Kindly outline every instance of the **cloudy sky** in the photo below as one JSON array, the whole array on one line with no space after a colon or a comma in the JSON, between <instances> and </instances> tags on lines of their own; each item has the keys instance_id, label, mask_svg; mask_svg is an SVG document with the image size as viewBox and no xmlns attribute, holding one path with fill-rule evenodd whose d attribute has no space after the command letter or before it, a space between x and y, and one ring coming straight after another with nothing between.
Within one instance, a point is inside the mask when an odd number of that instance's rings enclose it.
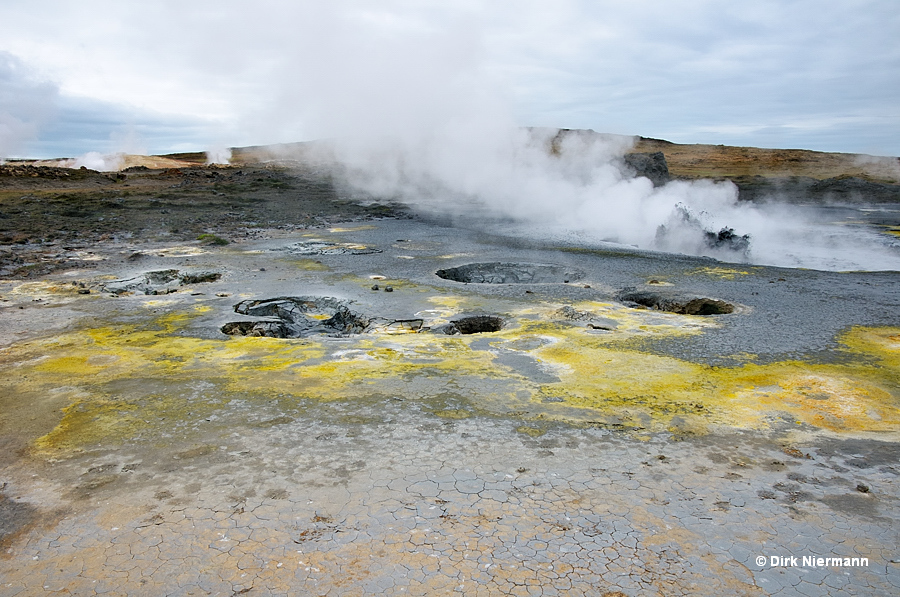
<instances>
[{"instance_id":1,"label":"cloudy sky","mask_svg":"<svg viewBox=\"0 0 900 597\"><path fill-rule=\"evenodd\" d=\"M662 138L681 143L715 143L900 155L900 11L896 0L756 0L738 3L708 0L554 1L379 1L277 2L268 0L199 2L43 1L39 3L0 0L0 156L56 157L117 151L160 153L293 141L340 135L407 134L460 123L461 129L473 131L482 123L578 128Z\"/></svg>"}]
</instances>

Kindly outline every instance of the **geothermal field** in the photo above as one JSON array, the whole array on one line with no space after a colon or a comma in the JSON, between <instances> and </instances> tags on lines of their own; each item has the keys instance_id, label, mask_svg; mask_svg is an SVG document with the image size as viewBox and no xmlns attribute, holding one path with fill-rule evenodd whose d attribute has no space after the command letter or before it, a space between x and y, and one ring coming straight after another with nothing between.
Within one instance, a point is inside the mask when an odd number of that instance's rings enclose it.
<instances>
[{"instance_id":1,"label":"geothermal field","mask_svg":"<svg viewBox=\"0 0 900 597\"><path fill-rule=\"evenodd\" d=\"M900 583L900 159L857 155L696 145L568 130L524 129L505 139L484 140L464 152L436 145L399 152L322 142L233 149L229 155L97 156L84 160L0 163L0 595L696 595L897 595Z\"/></svg>"}]
</instances>

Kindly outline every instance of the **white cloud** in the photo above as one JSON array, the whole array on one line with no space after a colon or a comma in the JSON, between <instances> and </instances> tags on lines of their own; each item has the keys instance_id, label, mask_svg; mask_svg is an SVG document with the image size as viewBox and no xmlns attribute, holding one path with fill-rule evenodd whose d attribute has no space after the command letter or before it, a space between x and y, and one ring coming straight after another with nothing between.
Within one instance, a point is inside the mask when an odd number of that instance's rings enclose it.
<instances>
[{"instance_id":1,"label":"white cloud","mask_svg":"<svg viewBox=\"0 0 900 597\"><path fill-rule=\"evenodd\" d=\"M0 51L0 159L13 156L25 147L29 141L37 137L40 127L53 113L57 97L57 90L53 85L36 79L23 62L11 54Z\"/></svg>"},{"instance_id":2,"label":"white cloud","mask_svg":"<svg viewBox=\"0 0 900 597\"><path fill-rule=\"evenodd\" d=\"M893 0L853 0L827 4L810 0L727 3L710 0L612 2L608 1L414 2L409 0L313 2L261 2L222 1L209 5L167 1L140 4L107 1L6 4L0 27L0 47L18 55L58 82L62 93L185 118L219 122L220 138L201 142L240 144L295 140L353 129L430 126L443 114L456 114L477 105L512 114L519 124L578 127L669 138L683 142L729 142L726 131L758 123L784 130L788 145L828 143L818 149L851 150L877 145L887 152L900 153L900 77L900 17ZM889 134L843 120L829 134L789 125L800 117L877 119Z\"/></svg>"}]
</instances>

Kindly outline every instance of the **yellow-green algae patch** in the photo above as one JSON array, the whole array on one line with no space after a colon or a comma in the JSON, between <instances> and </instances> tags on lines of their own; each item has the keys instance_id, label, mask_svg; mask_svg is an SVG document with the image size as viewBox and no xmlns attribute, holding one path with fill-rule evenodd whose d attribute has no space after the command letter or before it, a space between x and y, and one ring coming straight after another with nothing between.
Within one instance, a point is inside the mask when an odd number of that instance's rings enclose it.
<instances>
[{"instance_id":1,"label":"yellow-green algae patch","mask_svg":"<svg viewBox=\"0 0 900 597\"><path fill-rule=\"evenodd\" d=\"M850 354L857 358L850 364L817 364L799 361L786 361L764 365L748 364L736 367L713 367L664 356L635 351L611 349L583 336L570 335L569 340L536 350L540 358L556 365L562 382L542 385L537 397L561 397L569 404L615 415L623 421L636 421L645 426L649 414L652 426L659 426L677 416L692 425L719 424L748 428L764 428L773 416L786 412L801 422L832 431L856 431L896 432L900 423L900 342L897 328L855 328L838 338Z\"/></svg>"},{"instance_id":2,"label":"yellow-green algae patch","mask_svg":"<svg viewBox=\"0 0 900 597\"><path fill-rule=\"evenodd\" d=\"M701 267L686 273L689 275L700 275L730 280L735 278L737 276L750 275L751 272L744 269L729 268L723 267Z\"/></svg>"},{"instance_id":3,"label":"yellow-green algae patch","mask_svg":"<svg viewBox=\"0 0 900 597\"><path fill-rule=\"evenodd\" d=\"M30 282L26 282L16 285L9 294L30 297L47 297L56 295L69 296L77 296L82 288L77 283L58 281L34 281Z\"/></svg>"},{"instance_id":4,"label":"yellow-green algae patch","mask_svg":"<svg viewBox=\"0 0 900 597\"><path fill-rule=\"evenodd\" d=\"M783 414L814 427L840 432L888 432L900 429L900 328L854 328L838 337L850 360L844 364L793 361L725 367L714 367L645 351L622 348L621 340L699 333L717 324L714 319L635 310L607 303L579 303L575 309L614 321L615 331L598 332L558 318L558 305L538 304L510 314L510 324L498 333L448 337L434 334L364 335L336 342L329 339L288 340L245 337L210 339L181 336L185 326L205 308L156 316L140 324L103 326L12 346L0 351L0 373L7 398L71 388L72 400L55 429L35 442L37 452L55 456L101 442L122 442L159 433L161 428L211 415L236 396L266 401L280 395L295 400L354 401L380 394L436 404L427 410L447 419L478 414L511 415L530 420L550 419L578 423L599 420L653 430L677 427L701 431L711 424L761 429ZM560 381L534 381L541 378L503 363L503 351L530 356L535 369ZM431 301L441 315L464 305L466 300L444 295ZM441 396L457 396L449 403Z\"/></svg>"},{"instance_id":5,"label":"yellow-green algae patch","mask_svg":"<svg viewBox=\"0 0 900 597\"><path fill-rule=\"evenodd\" d=\"M353 227L333 227L329 229L329 232L334 233L341 233L362 231L378 229L373 225L361 225Z\"/></svg>"},{"instance_id":6,"label":"yellow-green algae patch","mask_svg":"<svg viewBox=\"0 0 900 597\"><path fill-rule=\"evenodd\" d=\"M318 260L307 258L282 258L277 261L288 263L292 267L298 270L304 271L319 272L329 271L329 268L325 264Z\"/></svg>"},{"instance_id":7,"label":"yellow-green algae patch","mask_svg":"<svg viewBox=\"0 0 900 597\"><path fill-rule=\"evenodd\" d=\"M323 350L310 342L265 342L257 338L233 338L226 340L210 340L172 335L194 314L167 314L143 326L134 325L102 327L12 346L0 353L0 366L4 373L3 390L7 398L52 392L63 386L79 388L78 398L65 410L60 424L35 444L38 450L71 449L100 440L122 441L144 428L157 426L162 418L177 419L201 414L209 400L187 404L190 392L180 392L176 389L203 380L226 391L233 378L240 378L246 371L252 375L324 355ZM142 379L144 387L157 388L153 400L108 391L115 381Z\"/></svg>"},{"instance_id":8,"label":"yellow-green algae patch","mask_svg":"<svg viewBox=\"0 0 900 597\"><path fill-rule=\"evenodd\" d=\"M516 429L517 433L521 433L530 437L539 437L545 434L546 432L545 430L533 427L525 426L521 426Z\"/></svg>"},{"instance_id":9,"label":"yellow-green algae patch","mask_svg":"<svg viewBox=\"0 0 900 597\"><path fill-rule=\"evenodd\" d=\"M456 420L468 418L472 416L472 412L464 409L443 409L434 411L434 414L439 417L447 419L456 419Z\"/></svg>"}]
</instances>

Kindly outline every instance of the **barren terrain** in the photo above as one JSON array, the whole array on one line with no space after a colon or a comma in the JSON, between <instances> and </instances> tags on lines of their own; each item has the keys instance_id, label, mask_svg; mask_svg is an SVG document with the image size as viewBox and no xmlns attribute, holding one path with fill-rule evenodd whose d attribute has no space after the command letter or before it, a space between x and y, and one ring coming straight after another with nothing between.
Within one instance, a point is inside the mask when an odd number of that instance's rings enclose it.
<instances>
[{"instance_id":1,"label":"barren terrain","mask_svg":"<svg viewBox=\"0 0 900 597\"><path fill-rule=\"evenodd\" d=\"M385 199L362 204L344 195L327 170L294 161L265 162L265 148L235 149L233 166L205 166L202 153L131 159L125 171L106 173L13 163L0 168L0 595L595 595L895 595L900 589L900 467L900 273L836 272L725 263L702 257L547 243L434 222ZM894 190L889 160L875 167L852 156L670 144L641 138L635 151L664 153L671 177L749 177L747 200L769 201L766 190L792 179L813 202L835 202L835 187L817 188L810 181L853 180ZM866 201L868 187L856 184L841 201ZM629 164L660 164L645 155Z\"/></svg>"}]
</instances>

